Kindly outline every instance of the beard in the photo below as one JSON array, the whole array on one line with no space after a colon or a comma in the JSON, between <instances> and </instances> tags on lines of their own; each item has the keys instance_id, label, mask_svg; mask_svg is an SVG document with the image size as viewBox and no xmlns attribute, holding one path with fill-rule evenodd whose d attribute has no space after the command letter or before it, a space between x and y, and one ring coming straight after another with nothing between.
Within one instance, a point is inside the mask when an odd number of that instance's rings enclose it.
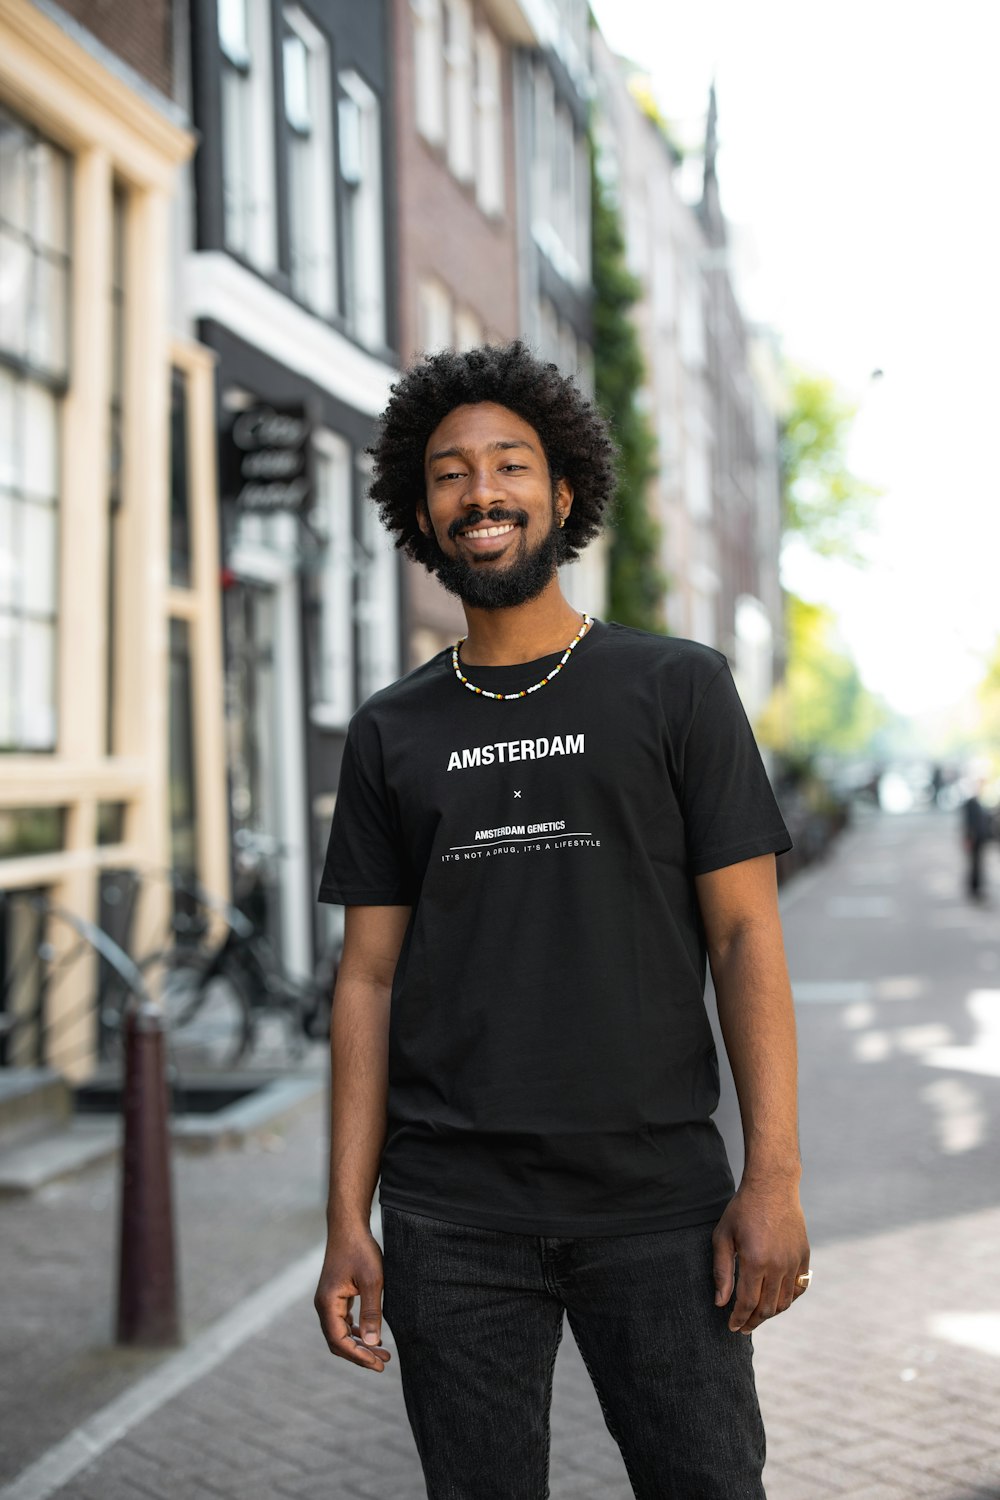
<instances>
[{"instance_id":1,"label":"beard","mask_svg":"<svg viewBox=\"0 0 1000 1500\"><path fill-rule=\"evenodd\" d=\"M518 539L516 554L512 560L500 566L488 561L477 564L460 557L446 554L432 534L429 566L446 590L456 595L468 606L488 610L516 607L537 597L552 580L562 556L562 541L554 503L551 526L547 534L531 549L526 548L523 536ZM449 529L449 535L454 536L463 528L484 518L494 525L511 520L524 528L529 520L525 512L516 510L491 510L488 514L464 516Z\"/></svg>"}]
</instances>

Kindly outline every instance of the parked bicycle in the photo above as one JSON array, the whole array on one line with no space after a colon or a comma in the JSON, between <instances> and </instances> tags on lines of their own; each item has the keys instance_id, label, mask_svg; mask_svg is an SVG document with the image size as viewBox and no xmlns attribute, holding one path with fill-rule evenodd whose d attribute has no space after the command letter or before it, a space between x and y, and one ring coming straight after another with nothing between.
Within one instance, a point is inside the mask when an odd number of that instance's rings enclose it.
<instances>
[{"instance_id":1,"label":"parked bicycle","mask_svg":"<svg viewBox=\"0 0 1000 1500\"><path fill-rule=\"evenodd\" d=\"M210 1068L233 1068L255 1051L264 1018L277 1018L283 1026L287 1052L299 1058L310 1041L328 1035L331 998L340 956L339 944L324 954L313 976L302 979L289 975L266 935L262 915L266 902L268 865L281 847L256 835L244 834L237 848L237 887L232 904L215 898L194 879L177 871L168 872L174 904L167 942L137 959L139 969L160 1001L170 1033L172 1053L180 1062Z\"/></svg>"}]
</instances>

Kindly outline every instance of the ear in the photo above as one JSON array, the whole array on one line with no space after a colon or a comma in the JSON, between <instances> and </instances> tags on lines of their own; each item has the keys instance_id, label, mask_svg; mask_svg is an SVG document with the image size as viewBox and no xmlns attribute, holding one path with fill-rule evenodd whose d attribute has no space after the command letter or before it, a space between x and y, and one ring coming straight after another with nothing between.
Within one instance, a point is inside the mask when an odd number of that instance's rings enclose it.
<instances>
[{"instance_id":1,"label":"ear","mask_svg":"<svg viewBox=\"0 0 1000 1500\"><path fill-rule=\"evenodd\" d=\"M424 535L430 537L432 530L425 501L422 499L417 501L416 506L416 519L419 528Z\"/></svg>"},{"instance_id":2,"label":"ear","mask_svg":"<svg viewBox=\"0 0 1000 1500\"><path fill-rule=\"evenodd\" d=\"M573 488L565 477L561 477L557 482L555 489L555 502L560 515L565 521L571 511L574 498Z\"/></svg>"}]
</instances>

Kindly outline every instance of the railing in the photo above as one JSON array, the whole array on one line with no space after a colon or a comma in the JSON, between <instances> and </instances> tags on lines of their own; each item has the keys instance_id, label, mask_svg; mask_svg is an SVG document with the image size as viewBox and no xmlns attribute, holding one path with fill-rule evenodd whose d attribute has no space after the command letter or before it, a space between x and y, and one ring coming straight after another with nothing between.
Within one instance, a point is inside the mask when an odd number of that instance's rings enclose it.
<instances>
[{"instance_id":1,"label":"railing","mask_svg":"<svg viewBox=\"0 0 1000 1500\"><path fill-rule=\"evenodd\" d=\"M95 1017L98 1031L120 1032L128 1001L151 1002L149 989L141 969L109 934L96 924L52 902L43 891L0 892L0 920L8 939L5 965L0 976L0 1065L43 1066L58 1061L60 1043ZM64 986L69 992L69 1002L50 1015L50 995ZM96 1040L92 1033L86 1040L87 1050Z\"/></svg>"}]
</instances>

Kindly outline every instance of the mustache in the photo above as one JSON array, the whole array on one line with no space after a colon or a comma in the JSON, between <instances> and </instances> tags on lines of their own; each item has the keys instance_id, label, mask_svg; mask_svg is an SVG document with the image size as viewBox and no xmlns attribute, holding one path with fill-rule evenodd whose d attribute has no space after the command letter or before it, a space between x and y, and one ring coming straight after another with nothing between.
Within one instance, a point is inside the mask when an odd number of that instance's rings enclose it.
<instances>
[{"instance_id":1,"label":"mustache","mask_svg":"<svg viewBox=\"0 0 1000 1500\"><path fill-rule=\"evenodd\" d=\"M459 533L471 526L485 522L492 524L500 524L504 522L513 522L523 527L527 524L528 516L523 510L496 508L487 512L471 511L455 520L449 525L447 533L449 539L453 541Z\"/></svg>"}]
</instances>

